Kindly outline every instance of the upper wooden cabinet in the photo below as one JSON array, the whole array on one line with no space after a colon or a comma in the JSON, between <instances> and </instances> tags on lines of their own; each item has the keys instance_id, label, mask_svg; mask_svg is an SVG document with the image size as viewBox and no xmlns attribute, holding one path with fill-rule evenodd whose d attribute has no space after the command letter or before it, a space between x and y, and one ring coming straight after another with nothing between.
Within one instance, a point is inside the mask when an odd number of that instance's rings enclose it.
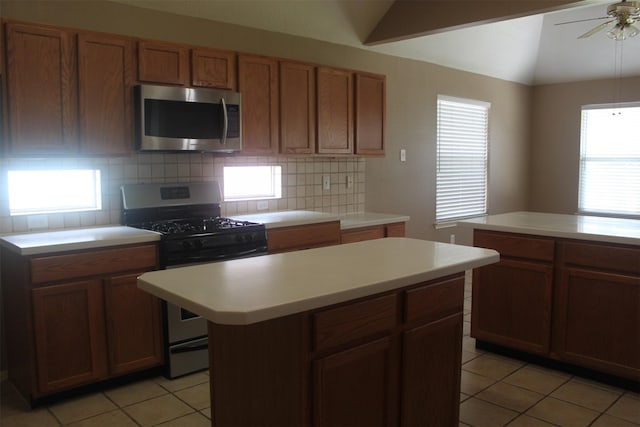
<instances>
[{"instance_id":1,"label":"upper wooden cabinet","mask_svg":"<svg viewBox=\"0 0 640 427\"><path fill-rule=\"evenodd\" d=\"M7 87L9 138L9 150L11 154L21 155L56 154L67 154L75 152L77 148L77 93L76 48L74 33L65 30L42 26L6 23L7 67Z\"/></svg>"},{"instance_id":2,"label":"upper wooden cabinet","mask_svg":"<svg viewBox=\"0 0 640 427\"><path fill-rule=\"evenodd\" d=\"M87 154L126 155L133 151L133 93L132 89L134 81L134 43L132 39L103 35L81 33L78 37L79 99L79 109L81 152Z\"/></svg>"},{"instance_id":3,"label":"upper wooden cabinet","mask_svg":"<svg viewBox=\"0 0 640 427\"><path fill-rule=\"evenodd\" d=\"M378 75L362 73L355 73L355 153L363 155L384 155L385 100L386 96L386 78L382 75Z\"/></svg>"},{"instance_id":4,"label":"upper wooden cabinet","mask_svg":"<svg viewBox=\"0 0 640 427\"><path fill-rule=\"evenodd\" d=\"M279 103L278 96L278 63L276 59L267 57L248 55L238 55L238 88L242 96L242 152L248 154L276 154L278 150Z\"/></svg>"},{"instance_id":5,"label":"upper wooden cabinet","mask_svg":"<svg viewBox=\"0 0 640 427\"><path fill-rule=\"evenodd\" d=\"M151 41L140 41L138 44L138 79L143 82L179 85L183 85L187 84L189 74L188 69L189 64L188 62L189 54L188 47L176 44Z\"/></svg>"},{"instance_id":6,"label":"upper wooden cabinet","mask_svg":"<svg viewBox=\"0 0 640 427\"><path fill-rule=\"evenodd\" d=\"M353 154L353 88L351 71L335 69L326 67L317 67L317 123L318 129L317 134L318 154Z\"/></svg>"},{"instance_id":7,"label":"upper wooden cabinet","mask_svg":"<svg viewBox=\"0 0 640 427\"><path fill-rule=\"evenodd\" d=\"M315 66L307 64L290 62L280 62L280 152L284 154L313 154L315 150L316 118L316 105L315 90L316 86L315 73Z\"/></svg>"},{"instance_id":8,"label":"upper wooden cabinet","mask_svg":"<svg viewBox=\"0 0 640 427\"><path fill-rule=\"evenodd\" d=\"M205 87L235 90L236 86L236 52L212 49L197 48L191 50L191 85L199 87Z\"/></svg>"}]
</instances>

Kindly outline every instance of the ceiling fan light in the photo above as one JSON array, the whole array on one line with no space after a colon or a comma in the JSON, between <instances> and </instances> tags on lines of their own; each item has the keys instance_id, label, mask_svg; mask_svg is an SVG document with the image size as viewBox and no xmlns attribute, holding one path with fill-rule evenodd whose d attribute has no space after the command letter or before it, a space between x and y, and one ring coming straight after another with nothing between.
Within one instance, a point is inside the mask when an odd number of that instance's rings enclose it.
<instances>
[{"instance_id":1,"label":"ceiling fan light","mask_svg":"<svg viewBox=\"0 0 640 427\"><path fill-rule=\"evenodd\" d=\"M632 25L619 25L619 24L607 32L607 36L612 39L618 41L624 40L628 38L634 37L640 34L640 30L636 26Z\"/></svg>"}]
</instances>

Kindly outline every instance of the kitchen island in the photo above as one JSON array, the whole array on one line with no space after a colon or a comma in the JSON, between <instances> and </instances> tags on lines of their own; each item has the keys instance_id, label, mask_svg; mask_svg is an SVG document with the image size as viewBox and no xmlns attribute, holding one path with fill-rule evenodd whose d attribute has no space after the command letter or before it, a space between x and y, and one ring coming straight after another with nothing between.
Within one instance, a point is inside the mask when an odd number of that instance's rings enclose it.
<instances>
[{"instance_id":1,"label":"kitchen island","mask_svg":"<svg viewBox=\"0 0 640 427\"><path fill-rule=\"evenodd\" d=\"M498 250L502 258L499 263L474 270L473 285L471 333L481 348L499 350L514 350L542 362L580 374L634 388L640 388L640 220L528 212L515 212L462 221L457 224L474 229L474 246Z\"/></svg>"},{"instance_id":2,"label":"kitchen island","mask_svg":"<svg viewBox=\"0 0 640 427\"><path fill-rule=\"evenodd\" d=\"M495 251L405 238L388 238L349 244L145 273L137 281L141 289L209 319L209 328L212 419L218 425L272 426L337 425L458 425L464 286L464 271L497 262L500 256Z\"/></svg>"}]
</instances>

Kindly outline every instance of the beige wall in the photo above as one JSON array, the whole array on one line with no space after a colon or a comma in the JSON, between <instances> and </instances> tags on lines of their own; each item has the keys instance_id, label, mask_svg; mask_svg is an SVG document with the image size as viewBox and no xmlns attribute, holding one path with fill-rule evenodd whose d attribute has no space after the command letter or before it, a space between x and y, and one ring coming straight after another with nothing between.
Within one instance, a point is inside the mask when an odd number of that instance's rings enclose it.
<instances>
[{"instance_id":1,"label":"beige wall","mask_svg":"<svg viewBox=\"0 0 640 427\"><path fill-rule=\"evenodd\" d=\"M538 86L533 88L530 192L529 208L536 211L572 214L577 212L578 200L579 151L580 143L580 114L582 105L640 100L640 76L631 78L593 81Z\"/></svg>"},{"instance_id":2,"label":"beige wall","mask_svg":"<svg viewBox=\"0 0 640 427\"><path fill-rule=\"evenodd\" d=\"M449 241L449 231L436 232L433 226L435 211L435 106L437 94L473 98L491 102L491 156L489 198L489 210L493 213L526 208L530 91L529 87L424 63L308 39L201 20L145 10L107 2L22 1L3 1L3 16L64 26L189 43L294 59L385 74L387 78L387 107L386 158L366 160L366 179L365 206L367 210L411 215L407 229L408 236ZM399 148L407 149L407 163L399 162Z\"/></svg>"}]
</instances>

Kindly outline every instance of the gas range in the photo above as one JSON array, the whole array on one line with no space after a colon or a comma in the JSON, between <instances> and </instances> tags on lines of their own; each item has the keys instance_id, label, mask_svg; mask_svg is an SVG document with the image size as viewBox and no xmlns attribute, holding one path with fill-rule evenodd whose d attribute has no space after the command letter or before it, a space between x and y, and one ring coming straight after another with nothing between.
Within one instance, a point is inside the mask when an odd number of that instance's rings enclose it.
<instances>
[{"instance_id":1,"label":"gas range","mask_svg":"<svg viewBox=\"0 0 640 427\"><path fill-rule=\"evenodd\" d=\"M129 226L154 231L162 234L160 245L160 263L163 268L170 266L203 262L209 262L263 254L267 251L265 225L246 221L240 221L220 216L221 193L217 182L199 182L193 183L159 184L139 184L125 185L121 187L123 205L122 216L122 223Z\"/></svg>"}]
</instances>

